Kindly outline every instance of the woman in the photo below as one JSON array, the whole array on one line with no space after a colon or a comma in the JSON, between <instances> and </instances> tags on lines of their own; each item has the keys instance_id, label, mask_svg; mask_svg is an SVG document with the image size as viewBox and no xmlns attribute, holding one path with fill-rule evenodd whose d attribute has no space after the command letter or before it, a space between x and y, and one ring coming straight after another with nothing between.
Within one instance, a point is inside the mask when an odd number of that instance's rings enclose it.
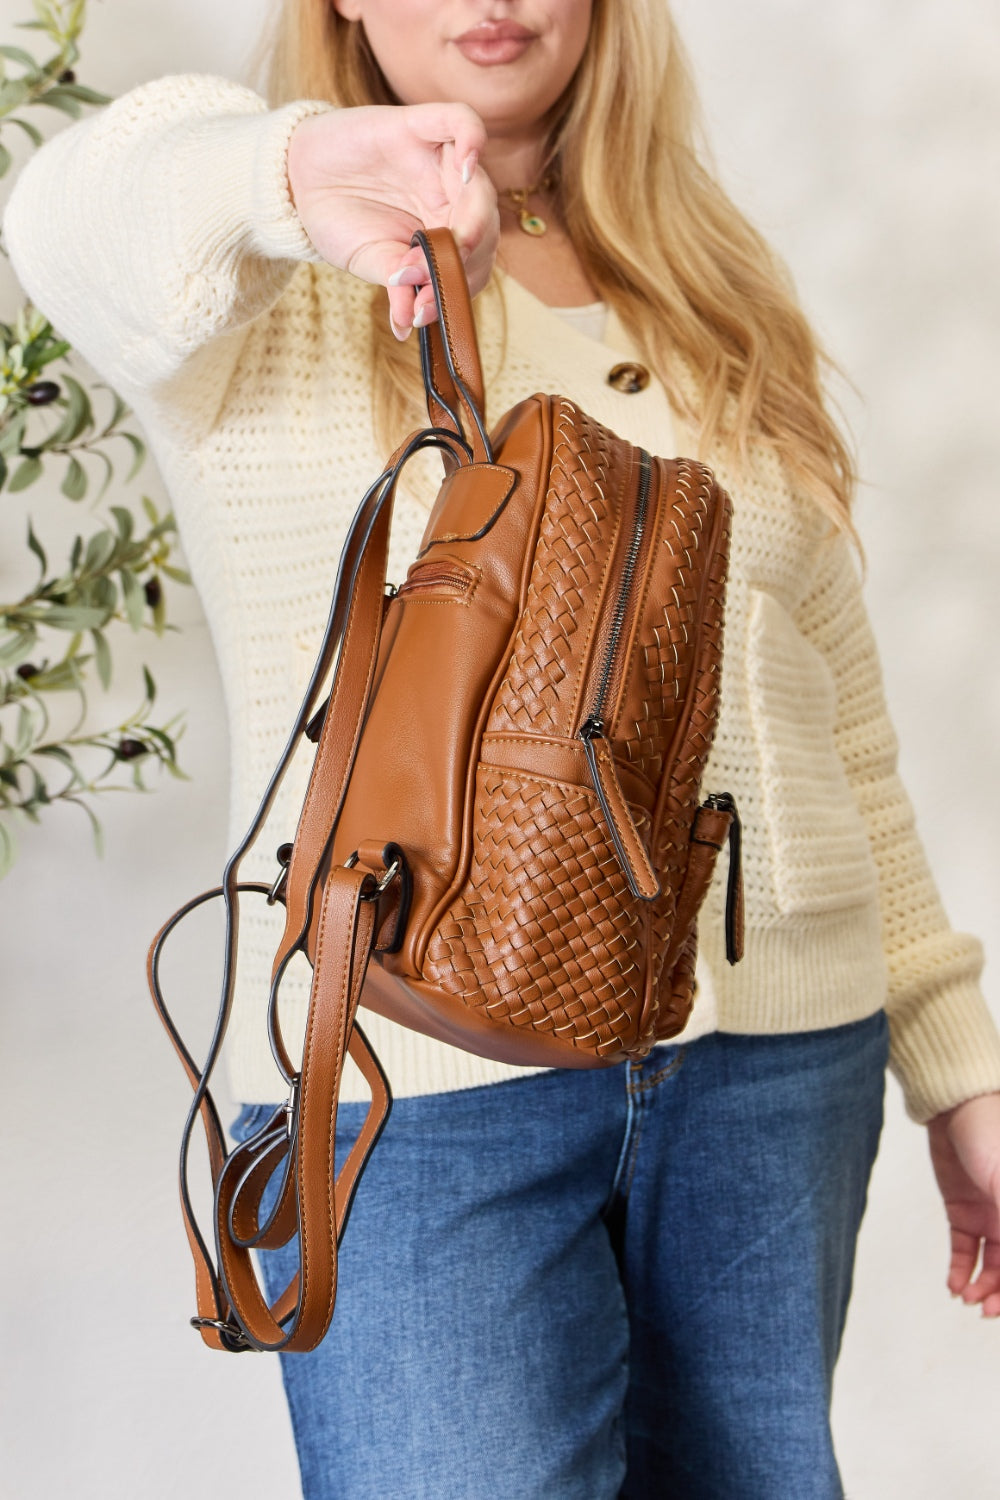
<instances>
[{"instance_id":1,"label":"woman","mask_svg":"<svg viewBox=\"0 0 1000 1500\"><path fill-rule=\"evenodd\" d=\"M243 833L282 744L325 613L332 567L353 506L401 434L421 422L412 326L434 315L412 229L446 222L456 231L475 292L491 409L499 413L536 388L563 391L621 435L661 453L699 449L736 499L722 714L710 780L737 793L747 842L748 958L731 974L720 957L715 893L704 918L700 1000L686 1034L639 1065L597 1074L516 1070L459 1053L374 1020L369 1028L396 1092L396 1109L361 1189L343 1249L337 1317L321 1348L283 1361L306 1496L679 1496L774 1500L842 1494L829 1431L830 1385L849 1293L855 1241L879 1134L886 1047L914 1118L924 1121L953 1232L949 1287L992 1317L1000 1313L1000 1044L978 991L979 945L949 932L912 828L850 551L851 462L820 400L815 343L771 255L696 161L684 60L660 0L288 0L274 39L273 104L217 78L166 79L137 90L48 146L23 175L4 223L16 270L44 311L136 405L170 486L225 678L234 749L233 839ZM231 1073L244 1136L280 1094L259 1018L273 934L253 918L233 1025ZM402 498L392 549L397 579L416 550L434 483L430 472ZM294 790L275 813L272 849L295 819ZM346 1135L365 1106L343 1110Z\"/></svg>"}]
</instances>

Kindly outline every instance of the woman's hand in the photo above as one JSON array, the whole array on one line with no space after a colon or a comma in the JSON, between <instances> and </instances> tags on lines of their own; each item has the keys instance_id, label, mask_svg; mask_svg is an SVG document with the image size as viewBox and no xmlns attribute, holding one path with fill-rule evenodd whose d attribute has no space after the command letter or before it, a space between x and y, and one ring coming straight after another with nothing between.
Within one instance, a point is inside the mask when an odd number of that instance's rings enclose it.
<instances>
[{"instance_id":1,"label":"woman's hand","mask_svg":"<svg viewBox=\"0 0 1000 1500\"><path fill-rule=\"evenodd\" d=\"M979 1304L985 1317L1000 1317L1000 1094L994 1093L971 1099L929 1121L928 1128L932 1162L951 1228L951 1258L947 1284L953 1295L960 1295L967 1304ZM982 1259L978 1274L973 1278L981 1252Z\"/></svg>"},{"instance_id":2,"label":"woman's hand","mask_svg":"<svg viewBox=\"0 0 1000 1500\"><path fill-rule=\"evenodd\" d=\"M391 322L399 339L437 315L423 254L409 245L415 229L448 226L455 234L473 295L485 286L499 242L499 219L495 189L477 160L487 138L484 124L472 108L458 102L409 106L377 106L341 109L305 118L292 133L288 153L289 184L300 219L316 250L329 262L368 281L388 286Z\"/></svg>"}]
</instances>

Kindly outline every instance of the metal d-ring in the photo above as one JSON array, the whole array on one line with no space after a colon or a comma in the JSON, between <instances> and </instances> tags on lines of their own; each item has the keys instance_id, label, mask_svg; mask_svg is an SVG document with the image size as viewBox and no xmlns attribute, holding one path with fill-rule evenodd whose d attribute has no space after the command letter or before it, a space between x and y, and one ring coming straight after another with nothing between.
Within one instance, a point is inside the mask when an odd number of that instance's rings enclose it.
<instances>
[{"instance_id":1,"label":"metal d-ring","mask_svg":"<svg viewBox=\"0 0 1000 1500\"><path fill-rule=\"evenodd\" d=\"M362 899L374 900L383 895L402 867L401 857L396 856L386 870L384 874L377 882L373 891ZM359 859L359 852L355 851L344 861L344 867L349 869L357 866Z\"/></svg>"}]
</instances>

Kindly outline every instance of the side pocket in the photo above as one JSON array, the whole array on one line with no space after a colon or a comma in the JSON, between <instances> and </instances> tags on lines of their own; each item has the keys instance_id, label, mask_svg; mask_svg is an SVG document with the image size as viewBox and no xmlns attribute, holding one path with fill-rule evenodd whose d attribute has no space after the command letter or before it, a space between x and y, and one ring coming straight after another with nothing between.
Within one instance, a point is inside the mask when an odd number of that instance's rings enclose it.
<instances>
[{"instance_id":1,"label":"side pocket","mask_svg":"<svg viewBox=\"0 0 1000 1500\"><path fill-rule=\"evenodd\" d=\"M751 590L746 668L750 714L758 763L774 892L779 911L786 914L825 912L869 901L877 890L877 875L865 827L835 745L836 691L826 660L804 638L783 606L765 590Z\"/></svg>"}]
</instances>

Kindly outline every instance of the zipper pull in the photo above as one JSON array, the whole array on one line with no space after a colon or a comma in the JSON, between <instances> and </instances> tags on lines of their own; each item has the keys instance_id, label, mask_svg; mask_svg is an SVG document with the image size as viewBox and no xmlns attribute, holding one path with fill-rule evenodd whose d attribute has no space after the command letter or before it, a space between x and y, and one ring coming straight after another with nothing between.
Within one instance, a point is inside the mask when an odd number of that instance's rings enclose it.
<instances>
[{"instance_id":1,"label":"zipper pull","mask_svg":"<svg viewBox=\"0 0 1000 1500\"><path fill-rule=\"evenodd\" d=\"M617 853L632 894L643 901L651 902L660 895L660 883L635 824L619 781L610 744L605 737L603 720L593 715L587 719L578 732L584 746L589 771Z\"/></svg>"},{"instance_id":2,"label":"zipper pull","mask_svg":"<svg viewBox=\"0 0 1000 1500\"><path fill-rule=\"evenodd\" d=\"M727 960L732 966L741 960L744 950L744 899L741 852L742 848L742 826L735 800L730 793L710 794L705 804L714 810L728 813L730 818L728 833L729 855L725 919L726 952Z\"/></svg>"}]
</instances>

